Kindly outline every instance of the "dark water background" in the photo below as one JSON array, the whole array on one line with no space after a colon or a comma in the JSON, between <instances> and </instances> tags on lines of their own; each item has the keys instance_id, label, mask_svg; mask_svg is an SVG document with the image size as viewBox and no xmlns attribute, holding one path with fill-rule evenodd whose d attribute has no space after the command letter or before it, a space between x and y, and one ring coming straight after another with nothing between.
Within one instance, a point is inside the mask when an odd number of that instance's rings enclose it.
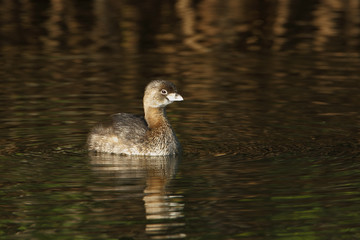
<instances>
[{"instance_id":1,"label":"dark water background","mask_svg":"<svg viewBox=\"0 0 360 240\"><path fill-rule=\"evenodd\" d=\"M360 96L359 92L360 58L360 2L356 0L293 1L287 0L264 1L243 0L114 1L109 0L77 1L63 0L42 1L20 0L0 0L0 239L274 239L360 239ZM151 80L159 78L170 80L176 84L186 101L169 105L168 115L184 149L184 155L174 158L123 157L112 155L89 155L84 148L87 132L94 124L112 113L121 112L142 113L142 96L145 85Z\"/></svg>"}]
</instances>

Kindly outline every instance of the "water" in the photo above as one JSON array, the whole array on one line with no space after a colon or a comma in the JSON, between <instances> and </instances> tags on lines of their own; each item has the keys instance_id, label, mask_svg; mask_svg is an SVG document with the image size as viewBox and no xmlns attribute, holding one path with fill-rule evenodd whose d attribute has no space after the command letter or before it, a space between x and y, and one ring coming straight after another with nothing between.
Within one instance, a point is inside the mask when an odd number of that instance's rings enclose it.
<instances>
[{"instance_id":1,"label":"water","mask_svg":"<svg viewBox=\"0 0 360 240\"><path fill-rule=\"evenodd\" d=\"M359 210L360 205L359 80L359 6L357 1L324 1L317 3L310 1L203 1L192 2L185 1L139 4L122 1L53 1L31 2L1 1L0 37L0 80L0 235L0 239L300 239L360 239ZM154 78L168 79L176 84L185 101L168 106L168 116L185 151L180 157L129 157L101 154L88 154L85 148L86 135L94 124L112 113L121 112L142 113L142 93L147 83Z\"/></svg>"}]
</instances>

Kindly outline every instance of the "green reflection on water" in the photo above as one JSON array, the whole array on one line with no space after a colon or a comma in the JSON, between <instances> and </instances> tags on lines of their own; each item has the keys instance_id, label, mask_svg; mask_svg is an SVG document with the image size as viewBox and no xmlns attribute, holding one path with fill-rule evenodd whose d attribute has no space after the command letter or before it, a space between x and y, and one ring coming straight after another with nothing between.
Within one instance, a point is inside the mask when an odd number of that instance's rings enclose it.
<instances>
[{"instance_id":1,"label":"green reflection on water","mask_svg":"<svg viewBox=\"0 0 360 240\"><path fill-rule=\"evenodd\" d=\"M349 11L354 1L332 8L326 7L326 1L310 3L306 14L275 15L276 11L296 13L298 4L283 5L286 1L263 4L245 4L228 0L223 12L242 6L245 14L234 14L222 24L239 24L230 31L241 31L229 38L223 36L223 28L213 24L210 33L199 27L213 17L217 23L219 10L207 16L202 15L218 5L207 6L210 1L201 1L193 6L182 6L199 16L193 19L202 34L194 41L214 50L199 54L189 35L180 35L176 26L192 19L186 14L179 16L181 23L176 18L177 7L165 7L159 15L140 4L121 2L119 6L95 13L91 1L82 3L87 11L74 18L74 2L67 4L67 8L55 7L61 1L42 7L42 3L32 3L16 8L11 1L2 1L3 19L25 9L28 19L41 20L40 26L27 27L25 18L14 18L15 26L2 19L1 33L8 30L15 35L3 34L0 70L2 85L0 92L0 205L0 237L4 239L141 239L161 236L196 239L359 239L359 152L358 35L349 28L343 29L341 17L351 15L345 22L356 27L357 10ZM110 157L103 162L89 159L84 149L86 135L91 126L108 115L118 112L142 113L142 96L144 87L151 78L164 78L176 82L185 97L184 105L168 108L169 117L184 147L185 154L175 175L169 178L158 175L166 169L160 164L156 168L127 162L114 163ZM329 25L314 26L320 11L325 11L333 36L328 36L317 30ZM105 38L102 34L104 19L116 26L121 22L127 26L119 31L113 31L113 38ZM25 28L29 33L25 47L16 47L20 43L3 40L22 33ZM159 25L153 26L156 21L139 21L137 11L157 19ZM114 14L120 7L130 12L119 11L125 18L107 17L106 10ZM349 46L332 40L338 36L342 37L345 30ZM53 40L48 36L52 31L65 31ZM61 21L48 24L51 16L57 16ZM43 35L32 40L34 35L40 29ZM304 38L301 33L305 23L307 34ZM261 12L261 18L260 26L256 15ZM26 25L23 31L13 27ZM96 1L106 5L111 1ZM144 26L142 32L134 26ZM308 36L309 26L314 34ZM143 22L148 22L152 27L148 28ZM52 28L65 25L70 28ZM151 6L164 6L165 2ZM318 38L329 41L317 42ZM194 12L195 8L206 10ZM231 4L241 4L233 8Z\"/></svg>"}]
</instances>

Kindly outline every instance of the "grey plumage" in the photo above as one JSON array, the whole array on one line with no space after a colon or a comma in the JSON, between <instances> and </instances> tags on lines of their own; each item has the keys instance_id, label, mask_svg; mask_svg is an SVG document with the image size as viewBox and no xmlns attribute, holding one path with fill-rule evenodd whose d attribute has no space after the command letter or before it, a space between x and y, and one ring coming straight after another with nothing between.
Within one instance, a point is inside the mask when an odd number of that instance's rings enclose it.
<instances>
[{"instance_id":1,"label":"grey plumage","mask_svg":"<svg viewBox=\"0 0 360 240\"><path fill-rule=\"evenodd\" d=\"M170 155L179 153L181 148L179 143L171 126L166 117L165 111L165 107L175 101L181 101L184 99L178 94L174 85L169 82L161 80L156 80L148 84L144 96L144 104L145 118L126 113L113 114L109 120L95 126L91 131L88 137L88 149L92 151L132 155Z\"/></svg>"}]
</instances>

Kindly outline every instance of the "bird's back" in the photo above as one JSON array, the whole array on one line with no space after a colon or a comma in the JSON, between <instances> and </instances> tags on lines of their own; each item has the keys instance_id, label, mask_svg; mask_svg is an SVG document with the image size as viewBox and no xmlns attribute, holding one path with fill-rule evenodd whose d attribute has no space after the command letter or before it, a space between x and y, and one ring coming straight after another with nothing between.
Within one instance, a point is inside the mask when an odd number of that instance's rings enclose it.
<instances>
[{"instance_id":1,"label":"bird's back","mask_svg":"<svg viewBox=\"0 0 360 240\"><path fill-rule=\"evenodd\" d=\"M144 142L145 135L148 129L147 124L144 118L134 115L126 113L119 113L111 116L110 119L95 126L91 131L88 138L88 144L89 150L100 152L105 152L121 154L133 154L141 150L140 148Z\"/></svg>"}]
</instances>

